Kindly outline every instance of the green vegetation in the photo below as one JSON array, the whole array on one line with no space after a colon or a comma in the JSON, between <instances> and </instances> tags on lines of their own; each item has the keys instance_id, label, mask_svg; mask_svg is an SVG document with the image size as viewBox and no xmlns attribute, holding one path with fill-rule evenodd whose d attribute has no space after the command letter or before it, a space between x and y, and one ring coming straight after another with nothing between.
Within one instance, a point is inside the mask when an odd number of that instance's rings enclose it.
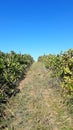
<instances>
[{"instance_id":1,"label":"green vegetation","mask_svg":"<svg viewBox=\"0 0 73 130\"><path fill-rule=\"evenodd\" d=\"M54 76L59 76L63 82L62 81L62 86L67 94L71 94L69 95L73 94L73 50L71 49L63 53L61 53L58 55L51 55L51 54L47 56L46 55L39 57L38 61L40 61L44 62L46 67L52 69L54 73Z\"/></svg>"},{"instance_id":2,"label":"green vegetation","mask_svg":"<svg viewBox=\"0 0 73 130\"><path fill-rule=\"evenodd\" d=\"M72 108L73 111L73 50L71 49L69 49L69 50L63 53L61 52L60 54L56 55L50 55L52 54L41 56L39 57L38 60L39 61L43 62L45 64L46 68L51 69L53 71L53 75L51 76L56 77L60 78L61 82L62 82L61 87L62 85L62 94L64 98L65 96L65 98L68 102L67 101L68 106L70 104Z\"/></svg>"},{"instance_id":3,"label":"green vegetation","mask_svg":"<svg viewBox=\"0 0 73 130\"><path fill-rule=\"evenodd\" d=\"M3 104L7 103L7 102L12 95L16 95L17 92L19 92L19 89L17 88L19 83L22 78L24 78L28 69L33 62L33 58L29 55L23 54L25 55L20 54L16 54L16 53L12 51L9 53L4 53L0 51L0 117L3 117L4 113L3 112L5 108L5 105Z\"/></svg>"},{"instance_id":4,"label":"green vegetation","mask_svg":"<svg viewBox=\"0 0 73 130\"><path fill-rule=\"evenodd\" d=\"M5 118L1 125L2 126L0 130L73 130L73 121L71 117L71 114L67 111L67 107L64 103L63 105L63 99L60 94L56 89L54 89L55 86L59 86L59 80L56 80L54 81L54 78L51 78L51 71L48 71L44 65L45 64L38 62L34 62L36 63L33 63L29 70L25 79L20 83L19 88L21 88L22 86L21 92L16 95L15 98L13 95L7 104L7 110L5 110L5 115L6 113L7 118ZM54 82L52 87L50 81Z\"/></svg>"},{"instance_id":5,"label":"green vegetation","mask_svg":"<svg viewBox=\"0 0 73 130\"><path fill-rule=\"evenodd\" d=\"M69 48L69 50L63 53L62 52L58 55L52 55L52 54L41 56L38 58L38 62L34 62L33 58L29 55L23 54L25 55L19 54L14 53L16 52L11 51L10 53L6 53L0 52L0 129L3 130L25 130L23 129L30 130L55 130L53 129L60 130L73 130L73 50ZM20 93L16 95L17 94L20 90ZM26 75L27 72L27 77ZM66 103L67 105L64 104Z\"/></svg>"}]
</instances>

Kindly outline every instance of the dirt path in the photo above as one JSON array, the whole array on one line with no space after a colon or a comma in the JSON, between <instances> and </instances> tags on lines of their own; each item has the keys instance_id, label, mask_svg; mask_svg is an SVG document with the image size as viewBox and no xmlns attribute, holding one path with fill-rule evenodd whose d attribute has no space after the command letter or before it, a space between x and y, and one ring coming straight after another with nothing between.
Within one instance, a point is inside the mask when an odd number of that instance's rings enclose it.
<instances>
[{"instance_id":1,"label":"dirt path","mask_svg":"<svg viewBox=\"0 0 73 130\"><path fill-rule=\"evenodd\" d=\"M12 97L12 98L8 106L8 107L11 112L13 116L13 118L11 121L9 118L9 128L5 129L7 130L73 130L73 127L71 118L67 112L66 107L64 107L61 101L61 98L59 94L55 92L53 88L50 85L50 81L49 83L50 77L50 72L47 71L44 66L40 63L34 63L30 69L30 70L27 75L25 79L21 82L19 88L20 86L21 92L14 97ZM11 128L12 126L12 129Z\"/></svg>"}]
</instances>

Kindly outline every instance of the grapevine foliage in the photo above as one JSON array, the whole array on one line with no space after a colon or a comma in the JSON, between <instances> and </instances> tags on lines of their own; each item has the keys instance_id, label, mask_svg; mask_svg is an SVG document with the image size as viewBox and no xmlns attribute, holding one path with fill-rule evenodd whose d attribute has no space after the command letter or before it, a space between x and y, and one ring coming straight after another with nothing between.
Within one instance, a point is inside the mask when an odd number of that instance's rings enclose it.
<instances>
[{"instance_id":1,"label":"grapevine foliage","mask_svg":"<svg viewBox=\"0 0 73 130\"><path fill-rule=\"evenodd\" d=\"M27 71L30 66L33 62L34 61L32 57L29 55L23 54L25 55L19 54L17 54L13 51L12 51L9 53L4 53L0 51L0 117L3 116L4 106L4 105L8 100L11 96L17 94L15 93L19 91L19 89L17 87L20 81L23 77L25 77Z\"/></svg>"},{"instance_id":2,"label":"grapevine foliage","mask_svg":"<svg viewBox=\"0 0 73 130\"><path fill-rule=\"evenodd\" d=\"M62 86L64 93L67 93L65 94L73 96L73 49L69 49L69 50L63 53L61 51L61 53L57 55L53 55L49 54L49 55L40 56L38 59L38 61L40 61L46 64L45 65L45 66L53 71L54 75L54 76L58 76L61 80L62 82Z\"/></svg>"}]
</instances>

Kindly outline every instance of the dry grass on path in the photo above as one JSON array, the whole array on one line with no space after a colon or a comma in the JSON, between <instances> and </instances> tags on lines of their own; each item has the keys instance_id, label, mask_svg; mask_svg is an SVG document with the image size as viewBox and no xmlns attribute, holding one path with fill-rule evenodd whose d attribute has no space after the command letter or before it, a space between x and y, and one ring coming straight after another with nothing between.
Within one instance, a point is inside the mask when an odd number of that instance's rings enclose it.
<instances>
[{"instance_id":1,"label":"dry grass on path","mask_svg":"<svg viewBox=\"0 0 73 130\"><path fill-rule=\"evenodd\" d=\"M12 97L12 98L7 106L12 113L13 115L13 119L10 118L8 122L8 128L4 129L7 130L73 130L73 123L71 118L69 114L66 109L66 107L62 104L62 100L60 94L54 90L51 86L50 81L50 71L48 72L42 63L34 63L31 67L28 73L27 74L26 78L21 82L19 88L20 86L21 91L20 93L15 96L17 97ZM53 84L59 84L55 80Z\"/></svg>"}]
</instances>

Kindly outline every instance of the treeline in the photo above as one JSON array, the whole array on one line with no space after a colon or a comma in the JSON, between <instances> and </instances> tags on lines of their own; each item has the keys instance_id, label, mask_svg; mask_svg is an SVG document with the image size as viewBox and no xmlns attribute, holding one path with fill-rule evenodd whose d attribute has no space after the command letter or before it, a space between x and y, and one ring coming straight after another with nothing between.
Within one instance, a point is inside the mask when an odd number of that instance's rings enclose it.
<instances>
[{"instance_id":1,"label":"treeline","mask_svg":"<svg viewBox=\"0 0 73 130\"><path fill-rule=\"evenodd\" d=\"M12 51L9 53L4 53L0 51L0 117L3 117L3 112L5 108L4 104L7 102L12 95L16 95L17 92L19 92L19 89L17 88L19 83L24 76L25 78L26 73L28 69L34 61L32 57L31 56L26 54L22 55L23 54L17 54L13 51Z\"/></svg>"},{"instance_id":2,"label":"treeline","mask_svg":"<svg viewBox=\"0 0 73 130\"><path fill-rule=\"evenodd\" d=\"M39 57L38 60L39 61L43 62L45 64L46 68L51 69L53 72L53 76L57 77L55 76L59 77L62 83L61 85L62 87L63 93L66 97L66 95L72 97L73 99L73 49L69 49L69 50L65 52L61 52L60 54L54 55L50 54L48 55L44 55Z\"/></svg>"}]
</instances>

